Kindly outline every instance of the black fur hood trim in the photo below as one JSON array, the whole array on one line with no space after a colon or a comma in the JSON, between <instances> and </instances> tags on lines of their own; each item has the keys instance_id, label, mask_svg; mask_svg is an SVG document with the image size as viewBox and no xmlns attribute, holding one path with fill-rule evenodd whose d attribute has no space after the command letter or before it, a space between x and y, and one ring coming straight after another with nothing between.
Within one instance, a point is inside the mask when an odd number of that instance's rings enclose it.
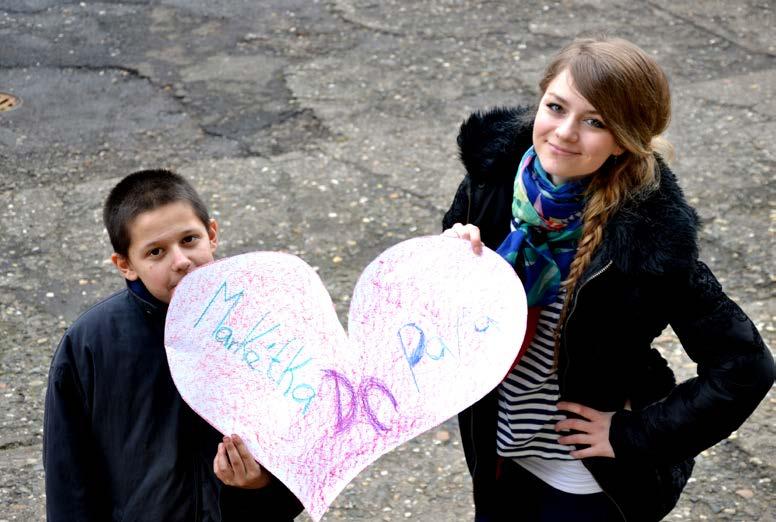
<instances>
[{"instance_id":1,"label":"black fur hood trim","mask_svg":"<svg viewBox=\"0 0 776 522\"><path fill-rule=\"evenodd\" d=\"M623 272L655 274L685 269L691 266L698 257L697 235L700 223L697 213L687 203L674 175L668 167L658 158L660 170L660 183L656 190L642 197L628 201L612 217L607 225L603 242L596 257L612 260L616 267ZM473 182L479 185L494 185L514 176L521 156L532 143L532 110L524 106L511 108L500 107L473 113L461 126L458 138L460 158Z\"/></svg>"}]
</instances>

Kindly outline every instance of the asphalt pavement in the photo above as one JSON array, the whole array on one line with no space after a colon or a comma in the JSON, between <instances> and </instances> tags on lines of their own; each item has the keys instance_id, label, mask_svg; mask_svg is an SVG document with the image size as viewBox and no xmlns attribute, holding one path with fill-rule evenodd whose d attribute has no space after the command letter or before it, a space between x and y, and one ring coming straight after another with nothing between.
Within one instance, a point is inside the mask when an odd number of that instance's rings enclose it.
<instances>
[{"instance_id":1,"label":"asphalt pavement","mask_svg":"<svg viewBox=\"0 0 776 522\"><path fill-rule=\"evenodd\" d=\"M770 347L774 345L776 114L776 9L770 0L578 0L546 1L430 0L424 1L318 0L0 0L0 94L0 150L0 522L43 520L45 499L41 458L43 403L50 357L66 326L92 303L124 285L108 260L111 250L101 223L101 206L108 189L126 174L141 168L172 167L197 185L222 227L221 256L259 250L279 250L295 254L317 268L344 323L353 284L363 268L383 250L404 239L439 232L442 217L463 174L454 140L461 121L473 110L535 101L539 73L551 54L579 33L605 33L629 38L651 53L670 75L675 111L668 136L678 150L673 170L703 220L702 256L759 328ZM325 520L383 520L464 521L473 518L470 486L454 418L379 459L355 478L326 514ZM738 432L699 456L694 477L668 520L776 520L776 399L772 392ZM696 371L669 330L656 341L682 378Z\"/></svg>"}]
</instances>

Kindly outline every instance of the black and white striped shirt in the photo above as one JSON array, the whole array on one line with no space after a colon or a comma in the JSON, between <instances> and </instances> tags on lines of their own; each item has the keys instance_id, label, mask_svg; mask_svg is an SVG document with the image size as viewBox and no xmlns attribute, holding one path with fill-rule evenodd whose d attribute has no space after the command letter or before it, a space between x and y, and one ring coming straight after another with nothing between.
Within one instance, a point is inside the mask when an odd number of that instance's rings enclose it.
<instances>
[{"instance_id":1,"label":"black and white striped shirt","mask_svg":"<svg viewBox=\"0 0 776 522\"><path fill-rule=\"evenodd\" d=\"M556 406L559 399L558 375L554 368L554 338L563 304L565 293L561 293L556 302L543 308L540 314L534 337L522 358L499 387L499 410L497 432L497 450L499 455L510 458L555 488L571 493L584 494L602 491L594 479L581 462L569 454L575 447L558 443L559 434L554 429L556 423L565 418L565 414L559 413Z\"/></svg>"}]
</instances>

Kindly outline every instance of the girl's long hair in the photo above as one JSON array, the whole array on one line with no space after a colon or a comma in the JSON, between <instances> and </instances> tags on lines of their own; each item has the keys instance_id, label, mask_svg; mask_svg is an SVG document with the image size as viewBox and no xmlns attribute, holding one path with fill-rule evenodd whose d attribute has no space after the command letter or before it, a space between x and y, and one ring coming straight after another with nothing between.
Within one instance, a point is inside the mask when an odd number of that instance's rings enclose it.
<instances>
[{"instance_id":1,"label":"girl's long hair","mask_svg":"<svg viewBox=\"0 0 776 522\"><path fill-rule=\"evenodd\" d=\"M569 70L575 90L598 111L617 142L625 151L618 157L609 159L593 176L588 188L583 219L583 231L564 286L567 291L556 338L556 362L559 348L559 334L567 317L576 285L588 267L595 251L602 241L605 227L612 214L628 199L642 197L656 188L659 182L659 172L655 152L668 161L674 156L672 146L660 136L668 127L671 111L670 89L665 73L649 55L637 46L621 38L578 38L558 52L548 66L539 84L542 94L559 72Z\"/></svg>"}]
</instances>

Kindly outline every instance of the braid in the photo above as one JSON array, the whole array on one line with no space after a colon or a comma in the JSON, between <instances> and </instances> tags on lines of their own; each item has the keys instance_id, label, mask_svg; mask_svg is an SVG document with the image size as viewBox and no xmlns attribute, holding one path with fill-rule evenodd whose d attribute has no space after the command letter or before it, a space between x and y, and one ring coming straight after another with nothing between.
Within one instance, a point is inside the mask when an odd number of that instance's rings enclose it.
<instances>
[{"instance_id":1,"label":"braid","mask_svg":"<svg viewBox=\"0 0 776 522\"><path fill-rule=\"evenodd\" d=\"M582 233L566 279L563 283L566 293L555 338L555 360L557 365L561 332L570 313L570 305L581 280L603 240L607 224L616 211L628 200L638 199L657 188L659 172L657 159L671 160L673 147L660 135L667 129L671 117L670 88L665 73L650 55L628 41L616 38L599 37L574 40L555 55L546 68L539 84L543 96L551 83L563 71L567 72L577 93L600 113L616 143L623 151L615 161L607 161L593 174L586 195L587 199L583 215Z\"/></svg>"},{"instance_id":2,"label":"braid","mask_svg":"<svg viewBox=\"0 0 776 522\"><path fill-rule=\"evenodd\" d=\"M654 155L648 154L640 157L625 153L625 162L596 174L591 181L587 191L588 196L583 215L583 232L578 244L575 256L570 266L568 276L563 283L566 293L555 335L555 366L557 367L560 343L560 333L568 316L575 289L579 280L589 266L595 252L603 240L605 227L611 217L625 200L653 190L657 184Z\"/></svg>"},{"instance_id":3,"label":"braid","mask_svg":"<svg viewBox=\"0 0 776 522\"><path fill-rule=\"evenodd\" d=\"M571 264L568 277L563 283L566 293L563 306L555 336L555 364L557 367L560 339L560 332L569 312L570 305L576 284L589 265L596 250L602 241L604 228L612 211L612 201L606 197L606 191L593 191L589 197L583 215L583 232L578 244L577 251Z\"/></svg>"}]
</instances>

